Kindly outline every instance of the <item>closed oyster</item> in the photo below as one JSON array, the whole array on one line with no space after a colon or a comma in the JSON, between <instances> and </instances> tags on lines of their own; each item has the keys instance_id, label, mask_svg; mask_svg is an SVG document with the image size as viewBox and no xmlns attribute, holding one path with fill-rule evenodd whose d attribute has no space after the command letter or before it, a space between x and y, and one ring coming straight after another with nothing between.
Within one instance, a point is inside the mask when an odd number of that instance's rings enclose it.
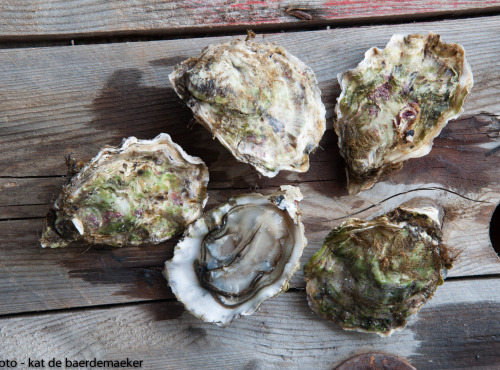
<instances>
[{"instance_id":1,"label":"closed oyster","mask_svg":"<svg viewBox=\"0 0 500 370\"><path fill-rule=\"evenodd\" d=\"M89 243L119 246L129 245L154 244L164 241L181 232L200 215L207 200L206 188L208 181L208 170L201 159L189 155L166 134L161 134L152 140L138 140L134 137L127 138L119 148L109 147L104 148L69 181L56 201L48 218L48 224L41 238L42 247L63 247L75 240L83 240Z\"/></svg>"},{"instance_id":2,"label":"closed oyster","mask_svg":"<svg viewBox=\"0 0 500 370\"><path fill-rule=\"evenodd\" d=\"M207 46L199 57L189 59L178 65L169 77L176 92L192 110L196 119L202 124L240 161L251 164L263 175L273 177L281 170L304 172L309 169L309 155L317 146L325 130L325 110L314 72L302 62L281 47L268 43L238 40L221 44Z\"/></svg>"},{"instance_id":3,"label":"closed oyster","mask_svg":"<svg viewBox=\"0 0 500 370\"><path fill-rule=\"evenodd\" d=\"M404 160L423 156L429 153L434 139L450 119L457 118L463 111L462 106L473 85L473 79L470 67L465 58L465 51L460 45L442 43L438 35L432 33L427 36L417 35L394 35L384 50L373 48L367 51L364 59L357 67L338 76L342 91L336 106L337 119L334 124L341 153L345 159L349 193L354 194L371 187L382 175L399 170Z\"/></svg>"},{"instance_id":4,"label":"closed oyster","mask_svg":"<svg viewBox=\"0 0 500 370\"><path fill-rule=\"evenodd\" d=\"M288 283L293 274L299 267L299 259L307 242L297 205L302 198L299 188L291 186L281 186L282 190L267 197L259 194L250 194L233 197L226 203L208 212L187 228L183 240L176 246L173 258L165 263L165 275L176 297L196 316L205 321L225 326L241 315L249 315L256 311L263 301L280 293L288 288Z\"/></svg>"},{"instance_id":5,"label":"closed oyster","mask_svg":"<svg viewBox=\"0 0 500 370\"><path fill-rule=\"evenodd\" d=\"M442 241L439 210L432 205L425 204L419 206L413 205L404 205L386 214L369 221L350 219L329 233L321 249L309 260L304 269L309 306L322 318L339 323L344 329L376 333L385 336L405 327L408 316L416 313L442 283L446 269L452 266L452 259L448 248Z\"/></svg>"}]
</instances>

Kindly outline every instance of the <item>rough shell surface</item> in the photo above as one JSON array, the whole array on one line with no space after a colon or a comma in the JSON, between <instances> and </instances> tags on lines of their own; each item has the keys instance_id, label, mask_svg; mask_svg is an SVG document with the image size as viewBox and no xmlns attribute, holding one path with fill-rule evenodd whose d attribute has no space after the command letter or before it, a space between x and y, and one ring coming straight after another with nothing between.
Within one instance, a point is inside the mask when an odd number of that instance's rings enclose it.
<instances>
[{"instance_id":1,"label":"rough shell surface","mask_svg":"<svg viewBox=\"0 0 500 370\"><path fill-rule=\"evenodd\" d=\"M207 200L208 169L200 158L190 156L166 134L161 134L152 140L139 140L134 137L127 138L120 147L107 147L102 150L71 179L57 199L49 215L46 228L41 239L41 247L62 247L75 240L81 240L95 244L107 244L116 246L154 244L164 241L181 232L200 215Z\"/></svg>"},{"instance_id":2,"label":"rough shell surface","mask_svg":"<svg viewBox=\"0 0 500 370\"><path fill-rule=\"evenodd\" d=\"M309 169L309 155L317 146L325 130L325 110L314 72L302 62L281 47L268 43L238 40L221 44L208 46L199 57L189 59L178 65L169 77L177 93L192 110L196 119L201 123L240 161L251 164L263 175L273 177L281 170L304 172Z\"/></svg>"},{"instance_id":3,"label":"rough shell surface","mask_svg":"<svg viewBox=\"0 0 500 370\"><path fill-rule=\"evenodd\" d=\"M399 170L404 160L423 156L429 153L434 139L450 119L457 118L463 111L462 106L473 85L473 79L470 67L465 58L465 52L461 45L442 43L438 34L423 35L394 35L384 50L373 48L367 51L364 60L354 69L338 75L342 90L336 106L337 118L334 125L341 153L345 159L349 193L354 194L371 187L383 175Z\"/></svg>"},{"instance_id":4,"label":"rough shell surface","mask_svg":"<svg viewBox=\"0 0 500 370\"><path fill-rule=\"evenodd\" d=\"M328 234L321 249L309 260L304 269L309 304L313 311L323 318L340 324L344 329L371 332L386 336L397 330L403 329L409 316L416 313L442 283L446 269L451 267L453 258L441 239L438 209L432 206L417 207L409 205L400 207L386 214L369 221L350 219Z\"/></svg>"},{"instance_id":5,"label":"rough shell surface","mask_svg":"<svg viewBox=\"0 0 500 370\"><path fill-rule=\"evenodd\" d=\"M178 300L182 302L191 313L205 321L225 326L241 315L249 315L256 311L265 299L275 296L288 288L288 283L293 274L299 267L299 259L307 242L297 205L302 198L299 188L291 186L281 186L282 190L267 196L254 193L230 198L228 202L206 213L187 228L184 236L175 249L173 258L165 263L165 276Z\"/></svg>"}]
</instances>

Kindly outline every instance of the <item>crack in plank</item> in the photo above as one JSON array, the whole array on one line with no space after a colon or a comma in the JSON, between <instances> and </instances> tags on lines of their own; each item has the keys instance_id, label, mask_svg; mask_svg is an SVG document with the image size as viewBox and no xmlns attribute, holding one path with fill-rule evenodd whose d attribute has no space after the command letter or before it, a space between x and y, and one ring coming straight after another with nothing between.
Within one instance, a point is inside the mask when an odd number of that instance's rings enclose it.
<instances>
[{"instance_id":1,"label":"crack in plank","mask_svg":"<svg viewBox=\"0 0 500 370\"><path fill-rule=\"evenodd\" d=\"M345 216L326 221L321 222L329 222L339 220L356 215L375 207L382 204L387 201L396 197L406 194L414 192L423 191L445 191L458 196L462 198L473 202L491 204L491 201L485 201L477 200L470 198L455 191L441 187L426 187L422 188L411 189L407 191L395 194L380 201L356 212L349 214Z\"/></svg>"}]
</instances>

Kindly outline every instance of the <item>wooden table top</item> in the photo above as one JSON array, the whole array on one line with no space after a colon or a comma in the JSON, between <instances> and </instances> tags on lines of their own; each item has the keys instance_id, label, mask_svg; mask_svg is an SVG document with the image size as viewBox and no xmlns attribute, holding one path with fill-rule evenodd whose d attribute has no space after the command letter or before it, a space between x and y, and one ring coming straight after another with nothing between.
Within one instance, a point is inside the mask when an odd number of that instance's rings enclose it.
<instances>
[{"instance_id":1,"label":"wooden table top","mask_svg":"<svg viewBox=\"0 0 500 370\"><path fill-rule=\"evenodd\" d=\"M368 352L383 352L402 357L419 369L500 368L500 261L492 245L490 233L499 251L500 208L491 220L500 199L500 1L339 1L292 2L288 1L132 1L19 0L0 3L0 286L0 361L17 361L17 368L26 368L37 359L48 369L50 359L63 361L118 360L141 361L141 369L233 368L237 369L272 368L331 369L352 356ZM195 319L177 302L161 273L164 262L171 257L178 238L156 246L119 248L82 245L53 250L40 248L38 241L46 214L67 179L64 157L72 152L75 159L90 160L104 145L117 145L129 135L148 140L165 131L190 154L201 157L210 169L208 209L234 195L255 191L268 193L287 183L299 186L304 196L301 206L308 244L301 259L303 265L321 245L326 234L349 217L371 218L415 197L431 197L446 210L443 230L445 242L463 251L444 284L405 329L385 339L375 335L342 331L338 326L318 318L307 306L302 270L293 275L289 291L264 302L259 311L222 328ZM327 130L311 160L311 170L302 174L283 172L271 179L259 176L251 166L237 162L201 125L192 122L192 114L174 92L167 77L176 63L198 54L205 46L243 36L248 27L257 32L257 39L280 44L316 71L327 112ZM336 75L357 65L371 46L384 47L393 33L423 33L438 32L444 41L463 44L474 75L474 87L461 117L445 126L429 155L406 162L400 172L355 197L347 195L344 168L332 127L333 111L340 89Z\"/></svg>"}]
</instances>

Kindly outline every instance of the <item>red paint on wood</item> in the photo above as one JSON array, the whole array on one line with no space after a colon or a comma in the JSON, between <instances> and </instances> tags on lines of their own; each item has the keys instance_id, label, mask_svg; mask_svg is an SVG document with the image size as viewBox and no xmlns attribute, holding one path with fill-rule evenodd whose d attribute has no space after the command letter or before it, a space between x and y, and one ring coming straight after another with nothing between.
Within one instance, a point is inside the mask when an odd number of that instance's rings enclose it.
<instances>
[{"instance_id":1,"label":"red paint on wood","mask_svg":"<svg viewBox=\"0 0 500 370\"><path fill-rule=\"evenodd\" d=\"M43 35L68 35L78 33L99 32L134 31L159 29L163 30L196 29L230 26L246 27L250 25L271 24L291 24L302 21L291 15L286 13L286 9L292 8L309 13L314 20L329 21L348 19L366 19L390 16L397 16L402 19L407 16L442 13L450 14L474 10L486 13L489 9L496 10L500 5L500 0L428 0L410 1L388 0L340 0L299 2L276 0L265 1L247 0L230 1L222 0L206 1L202 0L170 1L151 1L146 5L133 0L122 0L119 5L100 4L96 10L97 5L77 5L68 0L58 0L59 4L69 3L73 5L62 6L41 12L32 13L35 6L43 0L32 0L29 5L25 2L9 2L5 13L0 12L0 37ZM81 14L86 21L74 23L74 14ZM53 20L58 19L57 25Z\"/></svg>"},{"instance_id":2,"label":"red paint on wood","mask_svg":"<svg viewBox=\"0 0 500 370\"><path fill-rule=\"evenodd\" d=\"M267 3L264 1L247 1L246 3L249 5L258 5L267 6Z\"/></svg>"},{"instance_id":3,"label":"red paint on wood","mask_svg":"<svg viewBox=\"0 0 500 370\"><path fill-rule=\"evenodd\" d=\"M251 6L258 5L264 7L268 7L268 5L266 2L262 1L247 1L243 3L230 4L230 7L239 9L244 10L254 10L252 9L253 7Z\"/></svg>"},{"instance_id":4,"label":"red paint on wood","mask_svg":"<svg viewBox=\"0 0 500 370\"><path fill-rule=\"evenodd\" d=\"M233 8L236 8L242 10L250 10L250 9L249 5L245 4L233 4L229 5Z\"/></svg>"},{"instance_id":5,"label":"red paint on wood","mask_svg":"<svg viewBox=\"0 0 500 370\"><path fill-rule=\"evenodd\" d=\"M331 6L350 5L355 5L359 3L351 0L340 0L336 1L332 1L326 2L323 4L326 6ZM367 4L361 1L361 4L365 6L367 8L371 8L372 4L373 3Z\"/></svg>"}]
</instances>

